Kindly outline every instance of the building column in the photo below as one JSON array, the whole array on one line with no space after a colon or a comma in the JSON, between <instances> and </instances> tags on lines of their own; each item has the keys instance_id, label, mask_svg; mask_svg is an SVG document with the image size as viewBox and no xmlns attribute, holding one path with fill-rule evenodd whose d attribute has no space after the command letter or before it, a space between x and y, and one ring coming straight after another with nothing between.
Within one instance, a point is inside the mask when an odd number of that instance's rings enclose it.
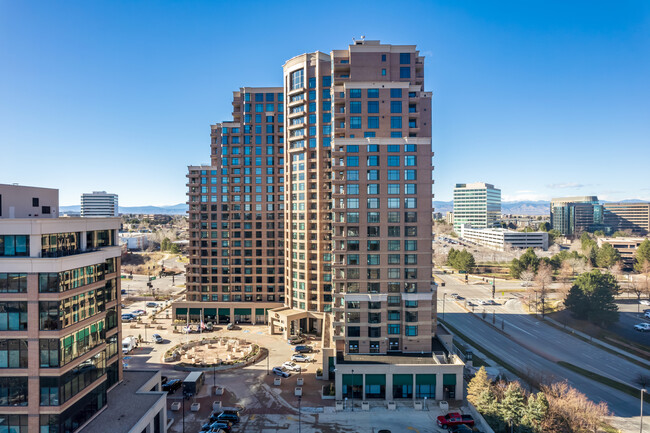
<instances>
[{"instance_id":1,"label":"building column","mask_svg":"<svg viewBox=\"0 0 650 433\"><path fill-rule=\"evenodd\" d=\"M464 389L463 384L463 377L462 370L460 370L460 374L456 373L456 380L455 399L458 400L463 400Z\"/></svg>"},{"instance_id":2,"label":"building column","mask_svg":"<svg viewBox=\"0 0 650 433\"><path fill-rule=\"evenodd\" d=\"M342 400L342 375L343 375L340 371L336 371L334 381L335 379L335 390L336 400Z\"/></svg>"},{"instance_id":3,"label":"building column","mask_svg":"<svg viewBox=\"0 0 650 433\"><path fill-rule=\"evenodd\" d=\"M41 242L41 235L30 235L29 238L29 254L31 258L36 258L40 257L42 243Z\"/></svg>"},{"instance_id":4,"label":"building column","mask_svg":"<svg viewBox=\"0 0 650 433\"><path fill-rule=\"evenodd\" d=\"M361 383L362 389L362 400L364 401L366 400L365 385L365 374L362 373L362 385Z\"/></svg>"},{"instance_id":5,"label":"building column","mask_svg":"<svg viewBox=\"0 0 650 433\"><path fill-rule=\"evenodd\" d=\"M437 373L436 376L436 380L435 399L438 400L443 400L443 381L444 375L441 373Z\"/></svg>"},{"instance_id":6,"label":"building column","mask_svg":"<svg viewBox=\"0 0 650 433\"><path fill-rule=\"evenodd\" d=\"M393 374L388 372L386 374L386 382L385 399L388 401L393 401Z\"/></svg>"},{"instance_id":7,"label":"building column","mask_svg":"<svg viewBox=\"0 0 650 433\"><path fill-rule=\"evenodd\" d=\"M86 231L82 231L81 233L80 248L83 252L84 251L87 249L87 233Z\"/></svg>"},{"instance_id":8,"label":"building column","mask_svg":"<svg viewBox=\"0 0 650 433\"><path fill-rule=\"evenodd\" d=\"M412 400L415 401L416 399L417 391L416 393L417 381L417 374L413 373L413 379L412 396Z\"/></svg>"}]
</instances>

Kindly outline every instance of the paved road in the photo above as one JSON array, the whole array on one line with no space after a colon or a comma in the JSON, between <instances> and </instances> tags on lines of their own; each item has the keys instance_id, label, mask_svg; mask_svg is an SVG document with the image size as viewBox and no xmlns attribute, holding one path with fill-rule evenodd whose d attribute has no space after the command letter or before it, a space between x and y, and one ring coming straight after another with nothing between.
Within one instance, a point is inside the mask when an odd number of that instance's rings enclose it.
<instances>
[{"instance_id":1,"label":"paved road","mask_svg":"<svg viewBox=\"0 0 650 433\"><path fill-rule=\"evenodd\" d=\"M451 302L447 296L445 320L480 344L486 349L500 357L521 371L538 376L561 380L566 379L569 383L594 400L607 402L611 410L619 417L630 417L639 416L638 399L586 378L558 365L555 361L562 360L596 371L600 374L632 382L636 374L643 373L647 374L648 370L580 340L539 321L527 314L522 313L516 301L511 301L504 306L486 307L486 311L490 312L494 309L498 326L501 320L505 320L505 328L512 336L506 336L476 315L469 314L459 303ZM440 291L439 298L445 293L458 293L464 296L486 299L491 296L491 290L486 286L479 287L460 283L453 277L436 275L447 283ZM491 313L486 317L491 322ZM650 409L643 412L650 415Z\"/></svg>"}]
</instances>

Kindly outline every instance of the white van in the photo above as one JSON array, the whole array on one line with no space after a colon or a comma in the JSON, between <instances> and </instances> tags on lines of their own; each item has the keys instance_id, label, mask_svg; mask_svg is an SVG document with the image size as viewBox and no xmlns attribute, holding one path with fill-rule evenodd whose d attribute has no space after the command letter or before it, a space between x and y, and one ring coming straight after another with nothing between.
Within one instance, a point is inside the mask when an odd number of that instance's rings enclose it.
<instances>
[{"instance_id":1,"label":"white van","mask_svg":"<svg viewBox=\"0 0 650 433\"><path fill-rule=\"evenodd\" d=\"M132 336L128 336L123 339L122 344L122 348L123 354L127 354L131 352L133 349L137 347L137 340Z\"/></svg>"}]
</instances>

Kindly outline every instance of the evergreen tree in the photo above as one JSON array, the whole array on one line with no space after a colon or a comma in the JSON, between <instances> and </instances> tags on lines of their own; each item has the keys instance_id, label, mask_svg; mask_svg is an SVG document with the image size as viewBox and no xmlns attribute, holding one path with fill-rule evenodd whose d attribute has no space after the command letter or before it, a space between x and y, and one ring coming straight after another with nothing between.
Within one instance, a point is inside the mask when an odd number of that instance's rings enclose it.
<instances>
[{"instance_id":1,"label":"evergreen tree","mask_svg":"<svg viewBox=\"0 0 650 433\"><path fill-rule=\"evenodd\" d=\"M620 288L614 276L608 273L604 274L597 270L590 271L592 272L582 274L576 279L565 300L565 305L578 319L588 319L593 322L605 326L618 321L618 308L614 301L614 296L619 292Z\"/></svg>"},{"instance_id":2,"label":"evergreen tree","mask_svg":"<svg viewBox=\"0 0 650 433\"><path fill-rule=\"evenodd\" d=\"M609 268L613 266L617 262L621 261L621 255L612 245L608 243L604 243L601 248L599 248L597 253L596 260L597 265L602 268Z\"/></svg>"},{"instance_id":3,"label":"evergreen tree","mask_svg":"<svg viewBox=\"0 0 650 433\"><path fill-rule=\"evenodd\" d=\"M636 257L636 262L634 266L635 270L639 272L644 272L644 264L646 261L650 262L650 239L645 239L639 246L637 249L635 259Z\"/></svg>"},{"instance_id":4,"label":"evergreen tree","mask_svg":"<svg viewBox=\"0 0 650 433\"><path fill-rule=\"evenodd\" d=\"M479 412L483 412L479 406L479 402L482 394L490 389L491 383L487 375L486 369L482 366L476 373L472 379L468 382L467 391L467 400L475 406Z\"/></svg>"},{"instance_id":5,"label":"evergreen tree","mask_svg":"<svg viewBox=\"0 0 650 433\"><path fill-rule=\"evenodd\" d=\"M523 271L530 269L536 274L539 264L539 259L532 248L528 248L524 254L518 259L513 259L510 266L510 272L513 277L518 279Z\"/></svg>"},{"instance_id":6,"label":"evergreen tree","mask_svg":"<svg viewBox=\"0 0 650 433\"><path fill-rule=\"evenodd\" d=\"M499 414L504 420L510 424L515 425L519 424L525 408L524 397L524 393L520 386L519 382L512 382L508 384L502 399L499 403Z\"/></svg>"},{"instance_id":7,"label":"evergreen tree","mask_svg":"<svg viewBox=\"0 0 650 433\"><path fill-rule=\"evenodd\" d=\"M539 391L537 394L531 394L529 395L526 408L522 418L522 423L526 428L526 430L536 433L543 432L543 422L547 415L549 404L544 393Z\"/></svg>"}]
</instances>

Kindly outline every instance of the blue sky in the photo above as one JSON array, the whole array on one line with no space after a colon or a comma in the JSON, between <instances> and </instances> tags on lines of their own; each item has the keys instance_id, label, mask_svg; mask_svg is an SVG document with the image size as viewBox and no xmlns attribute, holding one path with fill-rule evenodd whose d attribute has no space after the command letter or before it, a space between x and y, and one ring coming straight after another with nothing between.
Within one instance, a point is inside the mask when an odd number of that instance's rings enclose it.
<instances>
[{"instance_id":1,"label":"blue sky","mask_svg":"<svg viewBox=\"0 0 650 433\"><path fill-rule=\"evenodd\" d=\"M554 196L597 194L601 199L650 199L650 11L649 1L419 1L327 2L213 1L0 1L0 183L16 183L60 188L62 205L78 204L80 193L101 189L120 194L121 205L174 204L185 201L186 166L209 162L209 125L230 118L232 91L242 86L280 85L283 61L300 53L344 48L360 35L394 44L416 44L425 57L425 87L434 93L433 106L436 199L450 200L455 182L489 181L502 189L503 199L548 199Z\"/></svg>"}]
</instances>

